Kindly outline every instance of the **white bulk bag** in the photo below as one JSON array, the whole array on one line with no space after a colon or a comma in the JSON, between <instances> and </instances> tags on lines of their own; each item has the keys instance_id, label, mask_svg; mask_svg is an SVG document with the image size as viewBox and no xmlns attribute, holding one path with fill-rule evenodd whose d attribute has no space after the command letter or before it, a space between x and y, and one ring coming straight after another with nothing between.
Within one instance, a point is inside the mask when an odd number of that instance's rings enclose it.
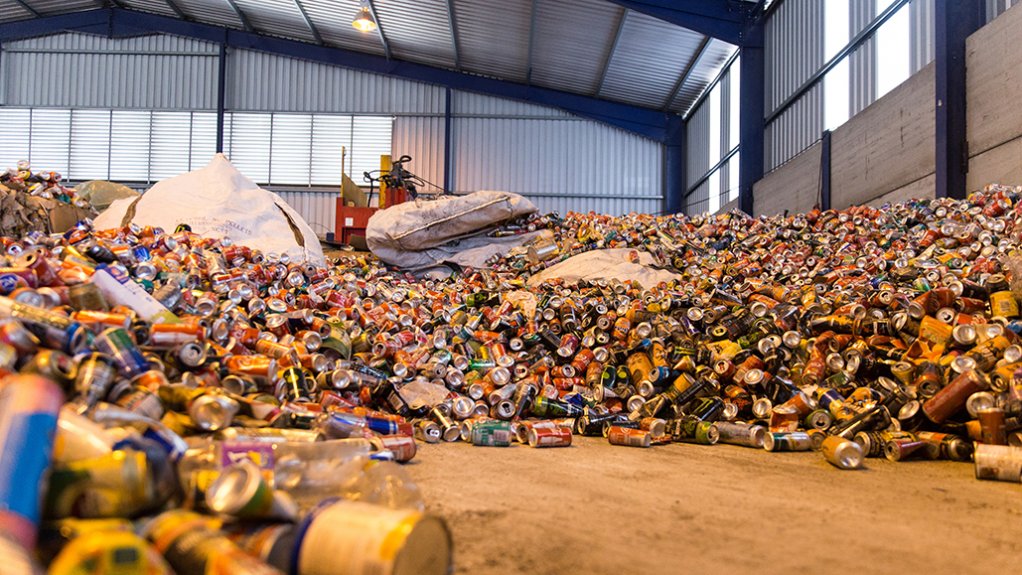
<instances>
[{"instance_id":1,"label":"white bulk bag","mask_svg":"<svg viewBox=\"0 0 1022 575\"><path fill-rule=\"evenodd\" d=\"M325 259L317 235L300 215L275 193L262 189L236 169L223 154L217 154L206 167L159 182L136 200L124 199L116 201L93 221L97 229L119 228L128 223L157 226L171 232L180 224L188 224L194 233L213 238L230 238L233 242L269 253L286 254L294 261L325 265Z\"/></svg>"}]
</instances>

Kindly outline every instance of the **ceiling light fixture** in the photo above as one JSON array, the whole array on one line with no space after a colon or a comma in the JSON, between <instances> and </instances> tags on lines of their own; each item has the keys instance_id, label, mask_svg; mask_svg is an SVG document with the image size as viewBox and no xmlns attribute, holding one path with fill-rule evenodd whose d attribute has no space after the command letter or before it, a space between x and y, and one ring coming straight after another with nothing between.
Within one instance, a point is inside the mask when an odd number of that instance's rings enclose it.
<instances>
[{"instance_id":1,"label":"ceiling light fixture","mask_svg":"<svg viewBox=\"0 0 1022 575\"><path fill-rule=\"evenodd\" d=\"M367 2L363 0L362 4L352 23L353 27L363 33L369 33L375 31L378 27Z\"/></svg>"}]
</instances>

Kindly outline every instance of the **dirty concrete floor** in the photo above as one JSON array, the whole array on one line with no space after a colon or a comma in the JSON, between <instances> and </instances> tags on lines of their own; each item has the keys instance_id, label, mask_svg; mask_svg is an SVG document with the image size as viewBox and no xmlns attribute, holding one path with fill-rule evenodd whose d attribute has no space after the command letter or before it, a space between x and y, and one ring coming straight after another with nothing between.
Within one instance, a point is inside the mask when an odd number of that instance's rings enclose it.
<instances>
[{"instance_id":1,"label":"dirty concrete floor","mask_svg":"<svg viewBox=\"0 0 1022 575\"><path fill-rule=\"evenodd\" d=\"M818 453L773 453L728 445L706 446L675 444L645 449L610 446L604 439L575 437L571 448L535 449L518 445L508 448L474 447L466 443L422 445L414 462L406 467L421 488L429 509L447 518L453 530L457 575L696 573L997 573L1016 566L1022 546L1022 485L975 480L972 464L947 462L904 462L870 459L866 470L840 471L826 463Z\"/></svg>"}]
</instances>

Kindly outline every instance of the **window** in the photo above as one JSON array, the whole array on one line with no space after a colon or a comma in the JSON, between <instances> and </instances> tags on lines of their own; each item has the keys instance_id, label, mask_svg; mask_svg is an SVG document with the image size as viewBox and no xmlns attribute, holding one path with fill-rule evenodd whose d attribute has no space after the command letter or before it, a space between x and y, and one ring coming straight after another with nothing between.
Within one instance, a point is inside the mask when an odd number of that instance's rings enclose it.
<instances>
[{"instance_id":1,"label":"window","mask_svg":"<svg viewBox=\"0 0 1022 575\"><path fill-rule=\"evenodd\" d=\"M850 101L850 65L847 57L841 60L824 78L824 121L826 129L833 130L849 119ZM829 0L824 5L824 62L829 61L848 44L850 29L850 11L849 0Z\"/></svg>"},{"instance_id":2,"label":"window","mask_svg":"<svg viewBox=\"0 0 1022 575\"><path fill-rule=\"evenodd\" d=\"M216 151L216 113L206 112L90 109L16 108L0 107L0 120L11 132L24 136L0 141L0 171L15 166L20 160L29 160L36 171L58 171L69 181L100 179L130 183L150 183L204 167ZM290 186L339 186L343 169L358 183L362 184L362 172L378 169L380 156L391 153L393 117L366 116L252 113L231 113L225 119L225 149L235 166L258 184Z\"/></svg>"},{"instance_id":3,"label":"window","mask_svg":"<svg viewBox=\"0 0 1022 575\"><path fill-rule=\"evenodd\" d=\"M876 33L877 45L876 53L877 59L876 98L878 99L910 77L910 17L909 10L903 5ZM891 5L891 0L879 0L876 7L878 15Z\"/></svg>"}]
</instances>

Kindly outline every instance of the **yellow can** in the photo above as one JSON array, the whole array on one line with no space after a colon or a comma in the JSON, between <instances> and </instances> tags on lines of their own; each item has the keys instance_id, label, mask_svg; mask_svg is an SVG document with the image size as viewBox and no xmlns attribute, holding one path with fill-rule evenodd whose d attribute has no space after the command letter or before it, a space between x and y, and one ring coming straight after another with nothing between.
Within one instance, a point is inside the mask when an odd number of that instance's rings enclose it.
<instances>
[{"instance_id":1,"label":"yellow can","mask_svg":"<svg viewBox=\"0 0 1022 575\"><path fill-rule=\"evenodd\" d=\"M1018 302L1011 291L1004 290L992 293L989 296L992 315L1008 318L1018 317L1020 313Z\"/></svg>"},{"instance_id":2,"label":"yellow can","mask_svg":"<svg viewBox=\"0 0 1022 575\"><path fill-rule=\"evenodd\" d=\"M72 540L57 556L48 569L49 575L173 575L173 572L160 554L143 539L130 531L116 530L88 532Z\"/></svg>"}]
</instances>

